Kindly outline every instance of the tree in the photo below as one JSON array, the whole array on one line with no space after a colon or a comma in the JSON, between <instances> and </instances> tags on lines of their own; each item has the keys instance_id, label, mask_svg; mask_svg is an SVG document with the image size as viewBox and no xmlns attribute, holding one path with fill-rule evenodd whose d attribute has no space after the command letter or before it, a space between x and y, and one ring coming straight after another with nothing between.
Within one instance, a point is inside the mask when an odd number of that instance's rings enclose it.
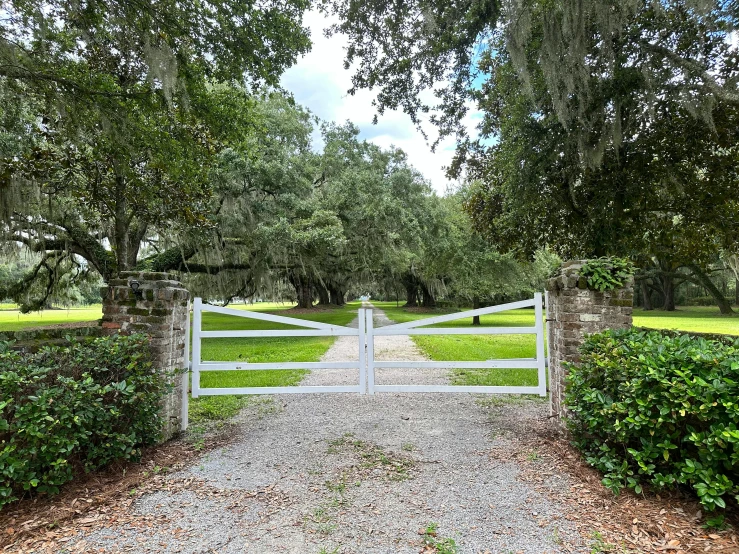
<instances>
[{"instance_id":1,"label":"tree","mask_svg":"<svg viewBox=\"0 0 739 554\"><path fill-rule=\"evenodd\" d=\"M0 90L3 122L0 169L0 226L4 241L23 242L45 258L73 255L108 278L137 264L142 245L157 242L172 229L209 226L207 209L211 192L210 173L216 169L221 151L245 140L244 134L254 127L249 115L252 102L243 88L277 83L281 72L309 47L308 36L300 21L308 3L302 1L247 3L236 0L215 0L190 6L164 1L144 5L113 1L73 3L63 2L9 2L0 25ZM237 84L223 89L218 81ZM164 257L178 262L177 252ZM167 265L150 261L151 266Z\"/></svg>"},{"instance_id":2,"label":"tree","mask_svg":"<svg viewBox=\"0 0 739 554\"><path fill-rule=\"evenodd\" d=\"M495 0L467 0L463 2L416 0L397 2L342 0L323 0L322 9L340 19L327 33L344 33L349 39L345 65L355 68L352 92L358 89L377 89L376 105L379 110L402 108L416 121L430 113L443 134L464 133L463 120L478 90L488 88L494 81L485 63L505 50L525 85L536 85L539 78L553 103L561 125L581 138L581 156L596 162L599 142L618 141L619 130L613 115L619 112L619 103L598 103L604 92L614 94L618 90L607 83L623 68L633 69L633 75L642 75L647 95L654 98L667 88L680 97L685 106L709 108L715 98L736 105L739 101L736 73L732 70L736 51L728 37L737 26L739 11L733 2L675 0L656 4L642 0L628 0L615 4L609 0L594 0L584 4L576 0L541 1L519 0L503 4Z\"/></svg>"},{"instance_id":3,"label":"tree","mask_svg":"<svg viewBox=\"0 0 739 554\"><path fill-rule=\"evenodd\" d=\"M472 2L457 8L446 2L429 4L422 0L394 4L338 0L327 3L342 21L331 30L348 34L347 63L357 68L353 84L359 88L378 87L377 109L402 107L416 119L428 112L443 134L458 133L462 138L451 174L466 173L481 180L466 205L479 230L506 250L529 256L547 244L565 257L617 254L655 258L667 243L692 256L667 265L689 268L699 281L719 249L736 243L739 216L735 194L739 57L730 37L737 25L739 13L734 3L630 0L626 2L561 0L553 2L513 1L500 10L498 3ZM471 107L483 112L479 139L467 137L461 121ZM433 89L439 102L433 107L422 100L425 89ZM668 289L671 270L661 275Z\"/></svg>"}]
</instances>

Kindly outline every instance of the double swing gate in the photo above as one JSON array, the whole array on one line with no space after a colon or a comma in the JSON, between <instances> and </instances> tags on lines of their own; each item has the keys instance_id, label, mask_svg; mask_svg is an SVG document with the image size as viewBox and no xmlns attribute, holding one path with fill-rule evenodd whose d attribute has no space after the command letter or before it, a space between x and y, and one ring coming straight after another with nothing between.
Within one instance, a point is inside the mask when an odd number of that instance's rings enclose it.
<instances>
[{"instance_id":1,"label":"double swing gate","mask_svg":"<svg viewBox=\"0 0 739 554\"><path fill-rule=\"evenodd\" d=\"M209 305L196 298L193 305L192 356L192 397L234 394L327 393L353 393L373 395L377 393L448 392L515 394L535 394L546 397L546 364L544 344L544 325L541 293L536 293L532 299L374 328L372 308L358 309L358 327L340 326L294 318ZM397 335L535 335L535 358L493 359L482 361L406 361L376 360L375 355L375 338ZM202 340L217 338L314 337L322 336L357 336L357 359L341 361L257 363L241 362L207 361L202 359ZM382 384L376 382L376 370L384 368L488 369L493 368L509 369L528 368L537 370L537 386L468 386L417 384L410 385ZM214 371L289 370L297 369L319 371L329 369L357 370L358 382L349 386L301 386L201 388L201 373ZM527 327L496 327L486 326L440 327L435 326L452 321L517 309L534 307L535 324ZM299 328L287 330L203 330L202 321L203 311L237 317L291 325Z\"/></svg>"}]
</instances>

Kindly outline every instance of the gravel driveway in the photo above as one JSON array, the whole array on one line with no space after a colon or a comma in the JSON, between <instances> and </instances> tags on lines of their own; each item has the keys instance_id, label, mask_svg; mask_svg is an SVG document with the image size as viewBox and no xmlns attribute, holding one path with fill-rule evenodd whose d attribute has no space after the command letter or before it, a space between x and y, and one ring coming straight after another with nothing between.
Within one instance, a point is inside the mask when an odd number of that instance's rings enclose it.
<instances>
[{"instance_id":1,"label":"gravel driveway","mask_svg":"<svg viewBox=\"0 0 739 554\"><path fill-rule=\"evenodd\" d=\"M557 506L516 478L518 466L490 456L491 449L505 448L506 437L525 431L527 423L546 416L547 405L539 401L518 401L493 411L483 409L486 399L474 394L384 394L371 397L352 394L326 395L286 395L260 399L243 411L238 419L239 437L226 447L210 453L184 471L167 479L164 490L143 496L134 506L135 513L126 523L97 530L85 537L86 551L193 553L381 553L458 552L467 554L572 552L576 534ZM422 354L408 337L377 337L376 352L385 359L424 359ZM415 372L389 370L378 377L378 382L446 382L446 370ZM357 359L356 337L339 337L324 359ZM335 371L309 374L304 384L354 382L354 373ZM375 309L376 326L389 323L381 311ZM564 477L553 476L551 487L565 486ZM442 550L450 547L452 539L459 550Z\"/></svg>"}]
</instances>

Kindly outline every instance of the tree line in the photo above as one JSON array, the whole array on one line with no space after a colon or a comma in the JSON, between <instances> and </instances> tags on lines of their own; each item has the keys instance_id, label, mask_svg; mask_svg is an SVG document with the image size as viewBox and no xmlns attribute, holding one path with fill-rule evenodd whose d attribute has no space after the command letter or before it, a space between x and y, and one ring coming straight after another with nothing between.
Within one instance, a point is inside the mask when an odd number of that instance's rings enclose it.
<instances>
[{"instance_id":1,"label":"tree line","mask_svg":"<svg viewBox=\"0 0 739 554\"><path fill-rule=\"evenodd\" d=\"M732 310L717 276L737 276L739 106L735 3L696 1L556 2L480 0L390 3L325 0L315 6L338 18L331 31L348 37L347 66L354 68L353 89L377 89L377 110L401 108L417 123L429 118L442 136L456 136L459 146L449 174L464 184L440 198L399 149L383 149L362 140L352 123L320 122L278 87L280 74L311 46L302 20L308 1L247 3L240 0L217 0L185 6L165 0L142 5L113 1L70 3L11 0L0 23L0 243L5 260L28 259L28 271L5 271L0 293L30 309L42 308L61 287L110 279L127 270L181 271L192 288L220 303L291 288L300 306L343 302L348 292L402 293L409 305L433 306L440 295L475 304L529 294L559 257L625 256L637 263L641 304L674 309L677 289L685 282L703 288L726 314ZM472 109L481 115L476 135L471 137L463 123Z\"/></svg>"}]
</instances>

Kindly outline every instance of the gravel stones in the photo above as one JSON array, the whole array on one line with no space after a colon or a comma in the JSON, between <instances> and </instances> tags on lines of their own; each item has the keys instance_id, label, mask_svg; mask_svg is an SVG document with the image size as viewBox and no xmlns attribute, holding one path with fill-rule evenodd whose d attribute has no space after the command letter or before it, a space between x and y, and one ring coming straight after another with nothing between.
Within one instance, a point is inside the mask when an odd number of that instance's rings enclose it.
<instances>
[{"instance_id":1,"label":"gravel stones","mask_svg":"<svg viewBox=\"0 0 739 554\"><path fill-rule=\"evenodd\" d=\"M154 525L145 529L109 527L86 536L90 551L101 547L112 551L201 553L206 552L311 553L328 552L372 554L419 553L424 545L418 531L435 522L439 538L453 538L462 554L517 552L536 554L565 552L562 541L574 543L576 533L557 506L518 478L518 464L489 456L491 449L504 447L506 435L526 428L526 422L546 417L546 404L534 401L517 403L512 409L494 411L493 419L478 405L479 397L467 394L380 394L373 396L333 394L329 395L286 395L272 399L280 409L264 412L257 404L247 407L237 418L241 436L227 446L208 454L172 479L189 484L143 496L133 507L138 514L151 516ZM391 341L381 347L389 359L423 359L409 337L378 337ZM358 355L355 337L340 337L326 355L326 360L349 359ZM382 376L391 379L447 379L445 370L423 375L406 373ZM315 371L304 384L336 383L341 374L323 375ZM375 309L377 324L382 324L384 314Z\"/></svg>"}]
</instances>

